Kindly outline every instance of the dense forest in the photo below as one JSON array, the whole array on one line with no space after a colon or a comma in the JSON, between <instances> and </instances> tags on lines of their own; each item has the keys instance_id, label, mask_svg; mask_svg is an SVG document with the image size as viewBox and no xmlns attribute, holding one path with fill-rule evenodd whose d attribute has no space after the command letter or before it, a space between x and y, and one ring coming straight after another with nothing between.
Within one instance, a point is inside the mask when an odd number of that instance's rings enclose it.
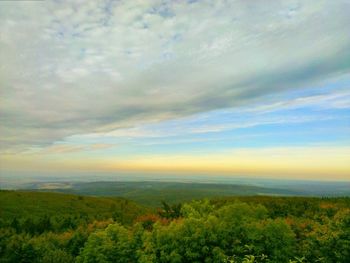
<instances>
[{"instance_id":1,"label":"dense forest","mask_svg":"<svg viewBox=\"0 0 350 263\"><path fill-rule=\"evenodd\" d=\"M0 191L0 262L25 262L62 263L77 262L81 263L106 262L228 262L242 263L263 262L287 263L298 262L349 262L350 254L350 198L320 198L252 196L196 200L191 202L175 204L161 203L158 208L148 208L131 201L120 198L92 197L54 193L7 191Z\"/></svg>"}]
</instances>

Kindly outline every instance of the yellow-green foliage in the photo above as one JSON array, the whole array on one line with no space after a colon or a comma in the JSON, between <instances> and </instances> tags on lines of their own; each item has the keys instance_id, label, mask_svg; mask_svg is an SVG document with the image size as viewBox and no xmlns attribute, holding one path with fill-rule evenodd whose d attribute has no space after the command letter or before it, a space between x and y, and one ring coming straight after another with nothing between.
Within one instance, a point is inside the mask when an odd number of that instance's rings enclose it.
<instances>
[{"instance_id":1,"label":"yellow-green foliage","mask_svg":"<svg viewBox=\"0 0 350 263\"><path fill-rule=\"evenodd\" d=\"M132 201L122 198L117 198L82 196L66 194L46 192L3 191L0 191L0 217L3 221L12 220L14 217L20 220L24 218L37 218L45 216L54 217L80 217L92 219L100 219L113 218L124 223L132 223L137 216L145 212L146 209Z\"/></svg>"},{"instance_id":2,"label":"yellow-green foliage","mask_svg":"<svg viewBox=\"0 0 350 263\"><path fill-rule=\"evenodd\" d=\"M99 198L49 193L1 192L2 199L1 210L2 227L0 229L0 262L105 263L111 262L170 263L210 262L217 263L304 263L308 262L339 263L347 263L350 257L350 198L324 199L306 198L248 197L224 198L212 200L194 201L180 205L169 205L163 202L163 207L155 214L131 202L121 199Z\"/></svg>"}]
</instances>

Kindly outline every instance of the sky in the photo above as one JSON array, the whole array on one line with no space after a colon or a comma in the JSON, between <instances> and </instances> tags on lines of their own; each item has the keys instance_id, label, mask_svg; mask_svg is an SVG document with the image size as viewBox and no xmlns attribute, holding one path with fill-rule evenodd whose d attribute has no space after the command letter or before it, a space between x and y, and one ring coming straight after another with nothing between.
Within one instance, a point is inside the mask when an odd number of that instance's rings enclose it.
<instances>
[{"instance_id":1,"label":"sky","mask_svg":"<svg viewBox=\"0 0 350 263\"><path fill-rule=\"evenodd\" d=\"M325 0L204 1L147 1L139 0L125 1L48 0L44 1L0 1L0 176L14 172L46 173L58 171L66 175L75 172L113 172L136 171L140 173L155 172L161 177L168 173L255 176L285 179L350 180L350 0L329 1Z\"/></svg>"}]
</instances>

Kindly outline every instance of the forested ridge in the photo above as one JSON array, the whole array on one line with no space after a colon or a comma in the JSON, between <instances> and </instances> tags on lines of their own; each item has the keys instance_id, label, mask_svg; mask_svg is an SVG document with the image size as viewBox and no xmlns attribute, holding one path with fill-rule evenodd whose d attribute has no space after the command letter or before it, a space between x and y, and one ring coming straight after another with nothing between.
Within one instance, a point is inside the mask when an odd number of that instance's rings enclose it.
<instances>
[{"instance_id":1,"label":"forested ridge","mask_svg":"<svg viewBox=\"0 0 350 263\"><path fill-rule=\"evenodd\" d=\"M324 198L249 196L196 200L191 202L175 204L161 203L158 209L144 207L126 199L101 197L92 197L54 193L10 191L0 191L0 262L68 262L88 263L99 262L233 262L239 263L260 262L290 263L295 262L349 262L350 254L350 198Z\"/></svg>"}]
</instances>

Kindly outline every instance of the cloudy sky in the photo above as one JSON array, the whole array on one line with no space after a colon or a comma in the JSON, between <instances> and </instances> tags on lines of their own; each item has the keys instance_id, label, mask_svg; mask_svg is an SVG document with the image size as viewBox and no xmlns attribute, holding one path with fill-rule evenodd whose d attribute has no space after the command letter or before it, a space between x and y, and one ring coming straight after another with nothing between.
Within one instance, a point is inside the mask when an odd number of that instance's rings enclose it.
<instances>
[{"instance_id":1,"label":"cloudy sky","mask_svg":"<svg viewBox=\"0 0 350 263\"><path fill-rule=\"evenodd\" d=\"M47 0L43 1L0 1L0 174L5 175L13 171L47 171L58 170L66 174L75 171L118 172L122 171L157 172L179 172L260 176L287 178L350 180L350 0L265 1L194 1L136 1L80 1Z\"/></svg>"}]
</instances>

